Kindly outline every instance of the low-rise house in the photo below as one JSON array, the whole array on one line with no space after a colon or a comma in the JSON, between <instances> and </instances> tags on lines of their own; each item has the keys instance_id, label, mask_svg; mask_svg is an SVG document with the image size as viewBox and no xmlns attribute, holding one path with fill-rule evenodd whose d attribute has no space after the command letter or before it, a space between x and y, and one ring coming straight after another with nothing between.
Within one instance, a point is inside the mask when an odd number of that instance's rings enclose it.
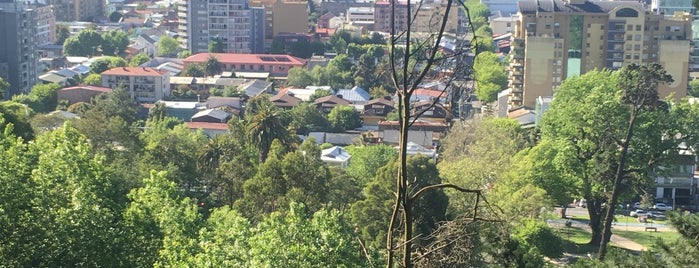
<instances>
[{"instance_id":1,"label":"low-rise house","mask_svg":"<svg viewBox=\"0 0 699 268\"><path fill-rule=\"evenodd\" d=\"M111 88L94 86L75 86L61 89L57 91L57 99L60 103L61 100L66 100L69 104L73 104L79 102L83 102L90 103L93 98L98 95L103 94L109 93L113 90Z\"/></svg>"},{"instance_id":2,"label":"low-rise house","mask_svg":"<svg viewBox=\"0 0 699 268\"><path fill-rule=\"evenodd\" d=\"M334 146L330 148L321 151L321 161L329 165L338 166L342 168L346 168L348 166L351 156L345 149L339 146Z\"/></svg>"},{"instance_id":3,"label":"low-rise house","mask_svg":"<svg viewBox=\"0 0 699 268\"><path fill-rule=\"evenodd\" d=\"M156 46L159 38L158 36L151 36L144 34L140 34L136 39L133 46L142 48L142 52L152 57L156 55L157 54L157 50Z\"/></svg>"},{"instance_id":4,"label":"low-rise house","mask_svg":"<svg viewBox=\"0 0 699 268\"><path fill-rule=\"evenodd\" d=\"M171 116L187 122L190 121L193 116L200 111L206 109L205 104L203 103L191 101L161 101L156 102L165 105L165 109L168 116Z\"/></svg>"},{"instance_id":5,"label":"low-rise house","mask_svg":"<svg viewBox=\"0 0 699 268\"><path fill-rule=\"evenodd\" d=\"M333 95L323 97L319 98L314 101L314 105L321 111L325 113L329 113L335 106L348 105L350 105L350 102L348 101Z\"/></svg>"},{"instance_id":6,"label":"low-rise house","mask_svg":"<svg viewBox=\"0 0 699 268\"><path fill-rule=\"evenodd\" d=\"M206 107L209 109L215 109L224 110L232 114L236 115L240 115L241 111L242 111L243 107L244 100L239 97L224 97L214 96L208 98L206 102Z\"/></svg>"},{"instance_id":7,"label":"low-rise house","mask_svg":"<svg viewBox=\"0 0 699 268\"><path fill-rule=\"evenodd\" d=\"M101 73L103 87L114 88L121 85L126 86L133 100L139 102L155 102L161 100L169 95L170 91L170 80L169 73L167 72L147 67L116 67Z\"/></svg>"},{"instance_id":8,"label":"low-rise house","mask_svg":"<svg viewBox=\"0 0 699 268\"><path fill-rule=\"evenodd\" d=\"M231 114L223 110L217 109L208 109L197 112L195 115L193 115L190 121L193 122L200 122L221 123L225 123L231 118Z\"/></svg>"},{"instance_id":9,"label":"low-rise house","mask_svg":"<svg viewBox=\"0 0 699 268\"><path fill-rule=\"evenodd\" d=\"M432 149L429 149L416 143L412 142L408 142L406 148L406 153L409 155L422 155L430 158L436 161L437 157L436 147L432 147ZM398 146L394 147L398 150Z\"/></svg>"},{"instance_id":10,"label":"low-rise house","mask_svg":"<svg viewBox=\"0 0 699 268\"><path fill-rule=\"evenodd\" d=\"M294 107L298 106L302 101L301 99L289 94L288 94L280 92L274 96L270 97L270 101L276 106L283 109L291 109Z\"/></svg>"},{"instance_id":11,"label":"low-rise house","mask_svg":"<svg viewBox=\"0 0 699 268\"><path fill-rule=\"evenodd\" d=\"M689 149L681 149L680 154L676 161L668 167L658 167L655 172L655 200L661 200L674 208L695 204L699 199L699 195L697 195L698 180L695 176L695 163L696 157Z\"/></svg>"},{"instance_id":12,"label":"low-rise house","mask_svg":"<svg viewBox=\"0 0 699 268\"><path fill-rule=\"evenodd\" d=\"M339 89L334 95L338 97L344 99L348 101L352 104L357 104L361 105L365 103L371 99L371 95L365 90L357 86L350 89Z\"/></svg>"},{"instance_id":13,"label":"low-rise house","mask_svg":"<svg viewBox=\"0 0 699 268\"><path fill-rule=\"evenodd\" d=\"M255 97L267 92L270 92L273 85L273 83L262 80L257 79L253 79L239 86L241 88L240 89L244 90L247 96L251 98Z\"/></svg>"},{"instance_id":14,"label":"low-rise house","mask_svg":"<svg viewBox=\"0 0 699 268\"><path fill-rule=\"evenodd\" d=\"M223 89L230 86L240 86L250 81L246 79L236 78L210 77L186 77L176 76L174 77L170 77L170 83L171 91L181 86L185 86L202 94L202 97L208 96L210 89L215 88Z\"/></svg>"},{"instance_id":15,"label":"low-rise house","mask_svg":"<svg viewBox=\"0 0 699 268\"><path fill-rule=\"evenodd\" d=\"M419 115L419 118L430 121L437 122L446 123L450 121L453 116L451 110L447 107L441 103L428 100L424 101L421 101L413 104L411 113L414 115Z\"/></svg>"},{"instance_id":16,"label":"low-rise house","mask_svg":"<svg viewBox=\"0 0 699 268\"><path fill-rule=\"evenodd\" d=\"M413 123L409 129L408 138L408 142L413 142L419 145L433 147L436 143L449 128L445 123L434 122L419 120ZM388 144L396 144L399 142L400 134L400 126L398 121L384 121L379 123L379 130L380 142Z\"/></svg>"},{"instance_id":17,"label":"low-rise house","mask_svg":"<svg viewBox=\"0 0 699 268\"><path fill-rule=\"evenodd\" d=\"M186 122L187 127L192 130L196 131L200 130L209 137L213 138L213 137L224 134L228 133L228 125L225 123L221 123L199 122Z\"/></svg>"},{"instance_id":18,"label":"low-rise house","mask_svg":"<svg viewBox=\"0 0 699 268\"><path fill-rule=\"evenodd\" d=\"M395 109L393 100L388 99L384 98L377 98L364 103L361 116L365 126L368 125L378 125L378 123L385 120L387 115Z\"/></svg>"},{"instance_id":19,"label":"low-rise house","mask_svg":"<svg viewBox=\"0 0 699 268\"><path fill-rule=\"evenodd\" d=\"M292 94L303 101L310 101L310 97L314 94L319 90L325 90L331 92L331 95L334 91L333 90L330 86L308 86L305 88L285 88L279 91L291 94Z\"/></svg>"}]
</instances>

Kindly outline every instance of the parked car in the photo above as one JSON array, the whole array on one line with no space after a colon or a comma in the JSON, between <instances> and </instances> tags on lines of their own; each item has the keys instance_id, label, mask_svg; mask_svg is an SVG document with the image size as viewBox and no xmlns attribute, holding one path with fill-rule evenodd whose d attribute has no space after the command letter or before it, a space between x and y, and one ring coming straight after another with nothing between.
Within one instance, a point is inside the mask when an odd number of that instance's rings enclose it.
<instances>
[{"instance_id":1,"label":"parked car","mask_svg":"<svg viewBox=\"0 0 699 268\"><path fill-rule=\"evenodd\" d=\"M648 216L649 213L644 210L640 209L636 209L636 210L630 212L629 216L634 217L639 217Z\"/></svg>"},{"instance_id":2,"label":"parked car","mask_svg":"<svg viewBox=\"0 0 699 268\"><path fill-rule=\"evenodd\" d=\"M641 204L640 202L636 202L633 204L633 208L636 209L641 209L642 207L641 208Z\"/></svg>"},{"instance_id":3,"label":"parked car","mask_svg":"<svg viewBox=\"0 0 699 268\"><path fill-rule=\"evenodd\" d=\"M648 217L654 219L659 220L663 220L668 219L663 211L651 211L648 213Z\"/></svg>"},{"instance_id":4,"label":"parked car","mask_svg":"<svg viewBox=\"0 0 699 268\"><path fill-rule=\"evenodd\" d=\"M655 209L665 211L674 209L671 207L673 206L669 206L664 203L657 203L652 207Z\"/></svg>"}]
</instances>

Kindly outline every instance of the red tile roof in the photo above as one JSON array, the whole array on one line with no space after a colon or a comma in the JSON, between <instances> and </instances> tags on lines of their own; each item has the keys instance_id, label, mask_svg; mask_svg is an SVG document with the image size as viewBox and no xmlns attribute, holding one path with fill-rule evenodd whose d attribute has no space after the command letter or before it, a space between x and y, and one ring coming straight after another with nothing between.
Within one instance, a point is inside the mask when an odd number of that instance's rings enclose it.
<instances>
[{"instance_id":1,"label":"red tile roof","mask_svg":"<svg viewBox=\"0 0 699 268\"><path fill-rule=\"evenodd\" d=\"M280 54L245 54L223 53L199 53L184 59L184 63L193 62L202 63L207 61L211 55L217 58L220 63L225 64L271 64L280 65L301 66L305 65L306 61L305 59L299 58L293 56Z\"/></svg>"},{"instance_id":2,"label":"red tile roof","mask_svg":"<svg viewBox=\"0 0 699 268\"><path fill-rule=\"evenodd\" d=\"M186 122L188 128L193 129L203 129L222 130L226 130L229 128L228 127L227 123L221 123L201 122Z\"/></svg>"},{"instance_id":3,"label":"red tile roof","mask_svg":"<svg viewBox=\"0 0 699 268\"><path fill-rule=\"evenodd\" d=\"M130 76L163 76L168 72L148 67L118 67L114 68L108 70L101 73L101 75L109 75Z\"/></svg>"},{"instance_id":4,"label":"red tile roof","mask_svg":"<svg viewBox=\"0 0 699 268\"><path fill-rule=\"evenodd\" d=\"M446 96L446 92L445 92L441 90L421 89L416 89L413 93L413 95L426 95L432 97L439 98L437 97L442 97Z\"/></svg>"},{"instance_id":5,"label":"red tile roof","mask_svg":"<svg viewBox=\"0 0 699 268\"><path fill-rule=\"evenodd\" d=\"M84 90L99 91L99 92L108 93L112 91L112 89L107 87L92 86L88 85L86 86L77 86L69 87L61 89L61 91L79 90L78 89Z\"/></svg>"}]
</instances>

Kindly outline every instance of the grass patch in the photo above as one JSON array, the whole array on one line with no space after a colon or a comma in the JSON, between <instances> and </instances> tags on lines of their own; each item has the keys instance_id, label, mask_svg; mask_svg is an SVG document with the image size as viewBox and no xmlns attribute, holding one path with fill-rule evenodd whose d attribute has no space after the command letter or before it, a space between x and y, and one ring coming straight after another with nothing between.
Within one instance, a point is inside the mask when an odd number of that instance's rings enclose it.
<instances>
[{"instance_id":1,"label":"grass patch","mask_svg":"<svg viewBox=\"0 0 699 268\"><path fill-rule=\"evenodd\" d=\"M627 231L618 229L614 229L612 232L615 234L631 240L648 248L652 248L655 246L655 242L659 239L662 239L667 242L671 242L675 240L680 237L679 233L675 231L662 231L658 232L636 231Z\"/></svg>"}]
</instances>

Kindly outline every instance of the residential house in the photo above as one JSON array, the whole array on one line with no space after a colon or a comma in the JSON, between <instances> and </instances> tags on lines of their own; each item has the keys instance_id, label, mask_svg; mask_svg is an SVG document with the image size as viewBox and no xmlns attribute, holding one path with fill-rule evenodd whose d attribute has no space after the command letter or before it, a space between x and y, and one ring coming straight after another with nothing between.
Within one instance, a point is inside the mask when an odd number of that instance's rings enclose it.
<instances>
[{"instance_id":1,"label":"residential house","mask_svg":"<svg viewBox=\"0 0 699 268\"><path fill-rule=\"evenodd\" d=\"M223 110L217 109L207 109L198 112L192 116L190 122L200 122L221 123L226 123L231 118L231 114Z\"/></svg>"},{"instance_id":2,"label":"residential house","mask_svg":"<svg viewBox=\"0 0 699 268\"><path fill-rule=\"evenodd\" d=\"M348 101L333 95L329 95L329 96L322 97L315 100L314 103L319 110L325 113L329 113L335 106L350 105L350 102Z\"/></svg>"},{"instance_id":3,"label":"residential house","mask_svg":"<svg viewBox=\"0 0 699 268\"><path fill-rule=\"evenodd\" d=\"M432 146L431 145L432 149L429 149L414 142L408 142L406 148L406 153L409 155L422 155L433 159L436 163L437 155L436 147ZM396 150L398 150L400 146L395 146Z\"/></svg>"},{"instance_id":4,"label":"residential house","mask_svg":"<svg viewBox=\"0 0 699 268\"><path fill-rule=\"evenodd\" d=\"M246 95L249 97L255 97L267 92L270 92L272 88L273 84L272 82L268 82L263 80L255 79L253 79L241 85L240 84L240 88L245 91Z\"/></svg>"},{"instance_id":5,"label":"residential house","mask_svg":"<svg viewBox=\"0 0 699 268\"><path fill-rule=\"evenodd\" d=\"M302 101L301 99L296 97L292 94L279 92L275 95L271 97L270 96L270 101L276 105L274 106L276 106L283 109L291 109L294 107L298 106Z\"/></svg>"},{"instance_id":6,"label":"residential house","mask_svg":"<svg viewBox=\"0 0 699 268\"><path fill-rule=\"evenodd\" d=\"M94 86L75 86L61 89L57 91L57 101L66 100L70 104L81 102L90 103L93 98L98 95L103 94L109 93L113 90L111 88Z\"/></svg>"},{"instance_id":7,"label":"residential house","mask_svg":"<svg viewBox=\"0 0 699 268\"><path fill-rule=\"evenodd\" d=\"M357 86L350 89L339 89L334 95L338 97L344 99L348 101L352 104L362 105L371 99L371 95L365 90Z\"/></svg>"},{"instance_id":8,"label":"residential house","mask_svg":"<svg viewBox=\"0 0 699 268\"><path fill-rule=\"evenodd\" d=\"M338 166L342 168L346 168L348 166L351 156L345 149L339 146L334 146L330 148L321 151L321 161L329 165Z\"/></svg>"},{"instance_id":9,"label":"residential house","mask_svg":"<svg viewBox=\"0 0 699 268\"><path fill-rule=\"evenodd\" d=\"M157 55L157 43L160 37L156 36L151 36L144 34L140 34L136 39L134 43L135 46L143 48L142 49L142 53L144 53L152 57Z\"/></svg>"},{"instance_id":10,"label":"residential house","mask_svg":"<svg viewBox=\"0 0 699 268\"><path fill-rule=\"evenodd\" d=\"M413 142L422 146L435 146L436 143L449 128L445 123L434 122L419 120L413 123L409 129L408 138L408 142ZM383 121L379 123L379 134L381 142L389 144L396 144L399 142L400 134L400 126L398 121Z\"/></svg>"},{"instance_id":11,"label":"residential house","mask_svg":"<svg viewBox=\"0 0 699 268\"><path fill-rule=\"evenodd\" d=\"M126 86L133 100L139 102L155 102L161 100L169 95L170 91L170 78L168 72L146 67L116 67L101 73L103 86L113 88L122 85Z\"/></svg>"},{"instance_id":12,"label":"residential house","mask_svg":"<svg viewBox=\"0 0 699 268\"><path fill-rule=\"evenodd\" d=\"M310 97L314 94L315 94L317 90L326 90L330 92L334 92L332 88L329 86L309 86L305 88L285 88L280 90L280 92L291 94L295 97L299 98L303 101L310 101Z\"/></svg>"},{"instance_id":13,"label":"residential house","mask_svg":"<svg viewBox=\"0 0 699 268\"><path fill-rule=\"evenodd\" d=\"M441 103L429 100L425 100L412 104L412 109L411 113L414 115L419 115L419 118L430 121L437 122L445 123L450 122L453 116L451 110L446 106Z\"/></svg>"},{"instance_id":14,"label":"residential house","mask_svg":"<svg viewBox=\"0 0 699 268\"><path fill-rule=\"evenodd\" d=\"M328 12L318 17L317 22L317 28L330 28L329 26L329 22L331 18L335 17L334 13Z\"/></svg>"},{"instance_id":15,"label":"residential house","mask_svg":"<svg viewBox=\"0 0 699 268\"><path fill-rule=\"evenodd\" d=\"M187 127L192 130L197 131L201 130L205 134L209 137L212 138L219 135L226 134L228 131L228 127L227 123L220 123L200 122L186 122Z\"/></svg>"},{"instance_id":16,"label":"residential house","mask_svg":"<svg viewBox=\"0 0 699 268\"><path fill-rule=\"evenodd\" d=\"M224 97L212 96L207 99L206 104L207 109L215 109L224 110L232 114L236 115L240 115L243 108L244 102L243 98L237 97Z\"/></svg>"},{"instance_id":17,"label":"residential house","mask_svg":"<svg viewBox=\"0 0 699 268\"><path fill-rule=\"evenodd\" d=\"M201 98L207 98L209 95L209 90L213 88L224 89L230 86L238 87L249 81L247 79L235 78L209 77L170 77L170 84L171 90L181 87L185 86L191 89L196 91L200 94Z\"/></svg>"},{"instance_id":18,"label":"residential house","mask_svg":"<svg viewBox=\"0 0 699 268\"><path fill-rule=\"evenodd\" d=\"M365 126L368 125L378 125L379 122L385 120L387 115L395 109L393 100L388 99L384 98L377 98L364 103L361 116Z\"/></svg>"},{"instance_id":19,"label":"residential house","mask_svg":"<svg viewBox=\"0 0 699 268\"><path fill-rule=\"evenodd\" d=\"M161 103L165 105L165 109L168 115L179 119L183 121L190 121L193 116L200 111L206 108L204 103L189 101L165 101L161 100L156 103Z\"/></svg>"}]
</instances>

